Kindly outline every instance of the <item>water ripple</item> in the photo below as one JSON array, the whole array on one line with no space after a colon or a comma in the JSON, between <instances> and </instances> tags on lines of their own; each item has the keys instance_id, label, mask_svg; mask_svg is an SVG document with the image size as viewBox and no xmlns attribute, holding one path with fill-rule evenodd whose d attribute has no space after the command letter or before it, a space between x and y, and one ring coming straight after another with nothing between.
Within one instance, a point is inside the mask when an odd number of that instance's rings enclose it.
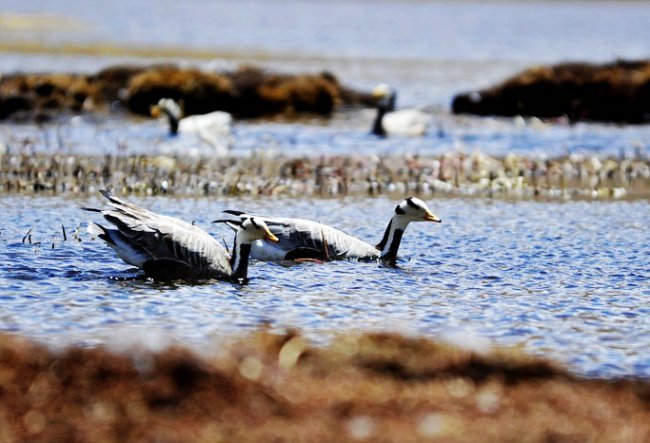
<instances>
[{"instance_id":1,"label":"water ripple","mask_svg":"<svg viewBox=\"0 0 650 443\"><path fill-rule=\"evenodd\" d=\"M118 260L107 246L82 235L81 241L57 241L53 248L20 242L30 225L33 240L56 237L57 224L39 221L28 207L59 214L61 224L75 226L88 215L76 209L89 203L55 197L26 199L8 196L9 210L0 215L4 243L0 243L1 329L58 344L67 343L94 344L109 339L122 329L160 330L187 343L203 345L216 334L234 334L267 324L274 328L299 327L319 340L335 331L391 329L436 336L456 331L469 331L502 344L520 344L532 352L564 361L577 373L605 376L650 376L650 364L646 351L650 345L648 266L650 243L644 230L637 228L650 220L650 206L647 202L555 203L443 200L431 201L431 207L447 221L440 225L415 224L406 231L398 268L381 267L371 263L252 263L248 285L214 282L191 284L152 282ZM151 198L134 200L155 210L183 217L192 213L199 226L216 229L208 215L233 206L254 212L288 215L317 214L320 220L372 241L379 237L387 220L370 218L367 214L390 214L395 203L385 198L342 200L177 200ZM216 238L229 238L229 231L214 231Z\"/></svg>"}]
</instances>

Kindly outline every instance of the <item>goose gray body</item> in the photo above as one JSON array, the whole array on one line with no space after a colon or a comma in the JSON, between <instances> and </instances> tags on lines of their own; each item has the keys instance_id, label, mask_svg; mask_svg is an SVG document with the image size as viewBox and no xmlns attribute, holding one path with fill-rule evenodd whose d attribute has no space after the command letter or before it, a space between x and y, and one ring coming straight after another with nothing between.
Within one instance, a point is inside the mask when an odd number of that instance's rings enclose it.
<instances>
[{"instance_id":1,"label":"goose gray body","mask_svg":"<svg viewBox=\"0 0 650 443\"><path fill-rule=\"evenodd\" d=\"M156 279L169 280L173 279L246 278L248 260L251 242L265 237L273 241L273 236L263 223L256 223L249 218L242 219L236 230L235 241L232 258L220 243L206 232L194 225L173 217L157 214L116 197L107 191L100 191L107 200L110 208L103 210L84 208L88 210L101 213L106 221L114 225L115 229L93 223L89 223L89 231L110 245L122 260L144 270L147 275Z\"/></svg>"},{"instance_id":2,"label":"goose gray body","mask_svg":"<svg viewBox=\"0 0 650 443\"><path fill-rule=\"evenodd\" d=\"M411 137L419 137L426 133L431 122L431 117L420 109L406 109L396 110L396 92L393 88L386 84L381 84L373 89L373 96L378 100L377 105L377 112L371 132L377 136L384 137L393 135Z\"/></svg>"},{"instance_id":3,"label":"goose gray body","mask_svg":"<svg viewBox=\"0 0 650 443\"><path fill-rule=\"evenodd\" d=\"M221 156L228 155L232 140L232 117L229 113L222 111L215 111L204 114L194 115L183 117L183 111L181 105L172 99L166 98L162 98L151 109L151 114L153 117L166 116L169 126L169 134L172 136L183 136L184 142L203 142L211 147L210 153ZM193 155L202 152L196 148L191 148L187 147L187 153ZM185 139L189 136L189 140ZM198 136L198 140L194 139Z\"/></svg>"},{"instance_id":4,"label":"goose gray body","mask_svg":"<svg viewBox=\"0 0 650 443\"><path fill-rule=\"evenodd\" d=\"M281 241L272 245L254 241L251 253L251 258L268 261L312 258L327 261L339 259L351 259L370 260L379 258L379 252L375 247L344 232L330 226L310 220L291 218L272 218L262 217L271 231Z\"/></svg>"},{"instance_id":5,"label":"goose gray body","mask_svg":"<svg viewBox=\"0 0 650 443\"><path fill-rule=\"evenodd\" d=\"M375 260L380 259L394 265L403 233L409 223L413 221L424 221L437 222L441 220L431 212L423 201L416 198L409 198L399 204L384 233L382 240L375 246L332 227L315 221L295 218L274 218L254 215L265 222L273 234L278 238L279 242L272 244L257 241L252 244L251 257L258 260L272 261L279 260L314 259L326 261L343 259L364 260ZM253 215L238 211L229 210L225 213L242 217L250 217Z\"/></svg>"}]
</instances>

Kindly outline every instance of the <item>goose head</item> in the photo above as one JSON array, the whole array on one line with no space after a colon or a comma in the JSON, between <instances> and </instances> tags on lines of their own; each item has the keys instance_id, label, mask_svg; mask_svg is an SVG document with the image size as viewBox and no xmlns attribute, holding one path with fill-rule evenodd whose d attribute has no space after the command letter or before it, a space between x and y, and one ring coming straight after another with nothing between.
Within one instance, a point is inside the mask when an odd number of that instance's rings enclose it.
<instances>
[{"instance_id":1,"label":"goose head","mask_svg":"<svg viewBox=\"0 0 650 443\"><path fill-rule=\"evenodd\" d=\"M401 241L402 236L409 223L414 222L435 222L440 223L441 219L430 210L424 201L414 197L409 197L396 206L394 213L386 229L382 239L376 248L380 250L380 261L386 264L393 266L396 264L397 254Z\"/></svg>"},{"instance_id":2,"label":"goose head","mask_svg":"<svg viewBox=\"0 0 650 443\"><path fill-rule=\"evenodd\" d=\"M407 224L411 222L419 222L423 221L440 223L441 219L432 212L428 207L425 202L420 199L413 197L409 197L400 203L395 209L395 214L393 218L403 223Z\"/></svg>"},{"instance_id":3,"label":"goose head","mask_svg":"<svg viewBox=\"0 0 650 443\"><path fill-rule=\"evenodd\" d=\"M257 240L263 239L272 242L279 242L279 240L270 230L264 221L255 217L250 217L242 220L239 224L239 228L237 232L237 237L242 244L250 244Z\"/></svg>"},{"instance_id":4,"label":"goose head","mask_svg":"<svg viewBox=\"0 0 650 443\"><path fill-rule=\"evenodd\" d=\"M183 116L183 113L181 105L173 99L169 98L161 98L157 103L150 108L151 117L158 118L163 115L167 117L170 129L170 134L174 135L178 133L178 128L179 122Z\"/></svg>"},{"instance_id":5,"label":"goose head","mask_svg":"<svg viewBox=\"0 0 650 443\"><path fill-rule=\"evenodd\" d=\"M395 89L387 84L383 83L376 86L372 91L372 96L376 99L378 108L383 109L387 112L395 111L397 93Z\"/></svg>"},{"instance_id":6,"label":"goose head","mask_svg":"<svg viewBox=\"0 0 650 443\"><path fill-rule=\"evenodd\" d=\"M229 225L237 227L235 238L235 242L231 257L232 279L247 279L248 264L253 241L264 239L273 242L279 242L279 240L270 230L264 221L258 218L252 217L246 218L239 221L228 221Z\"/></svg>"},{"instance_id":7,"label":"goose head","mask_svg":"<svg viewBox=\"0 0 650 443\"><path fill-rule=\"evenodd\" d=\"M372 133L381 137L385 137L387 134L382 122L384 115L395 110L396 102L396 92L392 87L387 84L379 84L373 89L372 94L376 101L377 113L374 122L373 121Z\"/></svg>"}]
</instances>

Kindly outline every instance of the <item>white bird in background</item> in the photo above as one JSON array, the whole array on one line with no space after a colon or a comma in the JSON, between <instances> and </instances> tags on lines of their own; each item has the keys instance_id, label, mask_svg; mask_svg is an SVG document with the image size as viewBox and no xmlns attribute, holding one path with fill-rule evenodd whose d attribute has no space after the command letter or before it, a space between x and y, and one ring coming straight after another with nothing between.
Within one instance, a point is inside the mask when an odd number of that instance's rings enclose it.
<instances>
[{"instance_id":1,"label":"white bird in background","mask_svg":"<svg viewBox=\"0 0 650 443\"><path fill-rule=\"evenodd\" d=\"M157 104L151 107L151 115L156 118L163 115L167 118L169 126L169 135L174 136L180 135L182 137L195 135L214 149L214 154L221 156L227 155L230 148L232 137L232 123L233 119L230 113L222 111L216 111L205 114L195 115L183 117L183 111L181 105L173 99L167 98L161 98Z\"/></svg>"},{"instance_id":2,"label":"white bird in background","mask_svg":"<svg viewBox=\"0 0 650 443\"><path fill-rule=\"evenodd\" d=\"M372 245L349 235L333 227L309 220L293 218L275 218L260 216L254 217L264 221L279 242L272 244L257 241L253 243L251 254L252 259L268 261L284 260L313 259L328 261L340 259L375 260L380 259L384 264L395 265L398 251L404 231L410 222L441 222L440 218L433 214L424 201L412 197L404 200L397 206L380 242L376 245ZM240 211L227 210L223 212L245 219L251 215ZM230 227L236 228L236 224Z\"/></svg>"},{"instance_id":3,"label":"white bird in background","mask_svg":"<svg viewBox=\"0 0 650 443\"><path fill-rule=\"evenodd\" d=\"M102 190L102 194L108 201L109 209L82 208L89 211L101 213L106 220L117 228L110 228L91 222L88 227L88 232L106 242L122 260L145 271L146 275L157 280L190 279L188 280L213 278L235 280L247 278L248 265L252 242L263 239L274 242L278 241L263 221L250 217L245 217L232 225L236 231L232 257L218 241L200 228L176 218L154 213L116 197L109 192Z\"/></svg>"},{"instance_id":4,"label":"white bird in background","mask_svg":"<svg viewBox=\"0 0 650 443\"><path fill-rule=\"evenodd\" d=\"M430 115L418 109L413 108L407 109L395 110L396 102L396 92L393 88L386 84L380 84L373 89L372 94L377 100L377 113L373 124L372 133L376 135L384 137L393 135L415 137L424 135L427 131L432 119Z\"/></svg>"}]
</instances>

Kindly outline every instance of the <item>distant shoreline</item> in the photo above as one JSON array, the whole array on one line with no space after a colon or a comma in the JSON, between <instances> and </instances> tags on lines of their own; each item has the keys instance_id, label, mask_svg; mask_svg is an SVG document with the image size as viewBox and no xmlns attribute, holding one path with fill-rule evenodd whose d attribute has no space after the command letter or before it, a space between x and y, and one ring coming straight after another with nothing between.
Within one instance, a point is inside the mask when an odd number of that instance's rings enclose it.
<instances>
[{"instance_id":1,"label":"distant shoreline","mask_svg":"<svg viewBox=\"0 0 650 443\"><path fill-rule=\"evenodd\" d=\"M425 58L403 57L398 58L387 56L367 56L323 55L298 52L289 52L277 50L258 50L243 48L230 48L215 49L196 47L190 47L127 45L108 43L96 43L88 44L67 42L69 43L46 44L39 41L2 41L0 45L0 53L57 55L96 56L114 57L119 56L147 59L198 60L196 61L220 59L241 62L253 61L258 62L289 60L312 63L357 60L376 61L393 60L408 63L425 62L433 60Z\"/></svg>"},{"instance_id":2,"label":"distant shoreline","mask_svg":"<svg viewBox=\"0 0 650 443\"><path fill-rule=\"evenodd\" d=\"M121 154L94 156L64 154L24 154L8 151L0 156L0 195L10 193L42 195L85 195L111 186L120 194L196 196L245 196L330 197L414 194L427 198L434 196L513 199L566 200L633 200L650 198L650 158L627 159L601 158L591 155L563 156L544 160L517 155L494 158L478 153L468 155L457 153L409 158L402 156L381 157L357 155L334 155L315 158L280 155L267 156L262 152L251 156L214 158L164 155L133 155Z\"/></svg>"}]
</instances>

